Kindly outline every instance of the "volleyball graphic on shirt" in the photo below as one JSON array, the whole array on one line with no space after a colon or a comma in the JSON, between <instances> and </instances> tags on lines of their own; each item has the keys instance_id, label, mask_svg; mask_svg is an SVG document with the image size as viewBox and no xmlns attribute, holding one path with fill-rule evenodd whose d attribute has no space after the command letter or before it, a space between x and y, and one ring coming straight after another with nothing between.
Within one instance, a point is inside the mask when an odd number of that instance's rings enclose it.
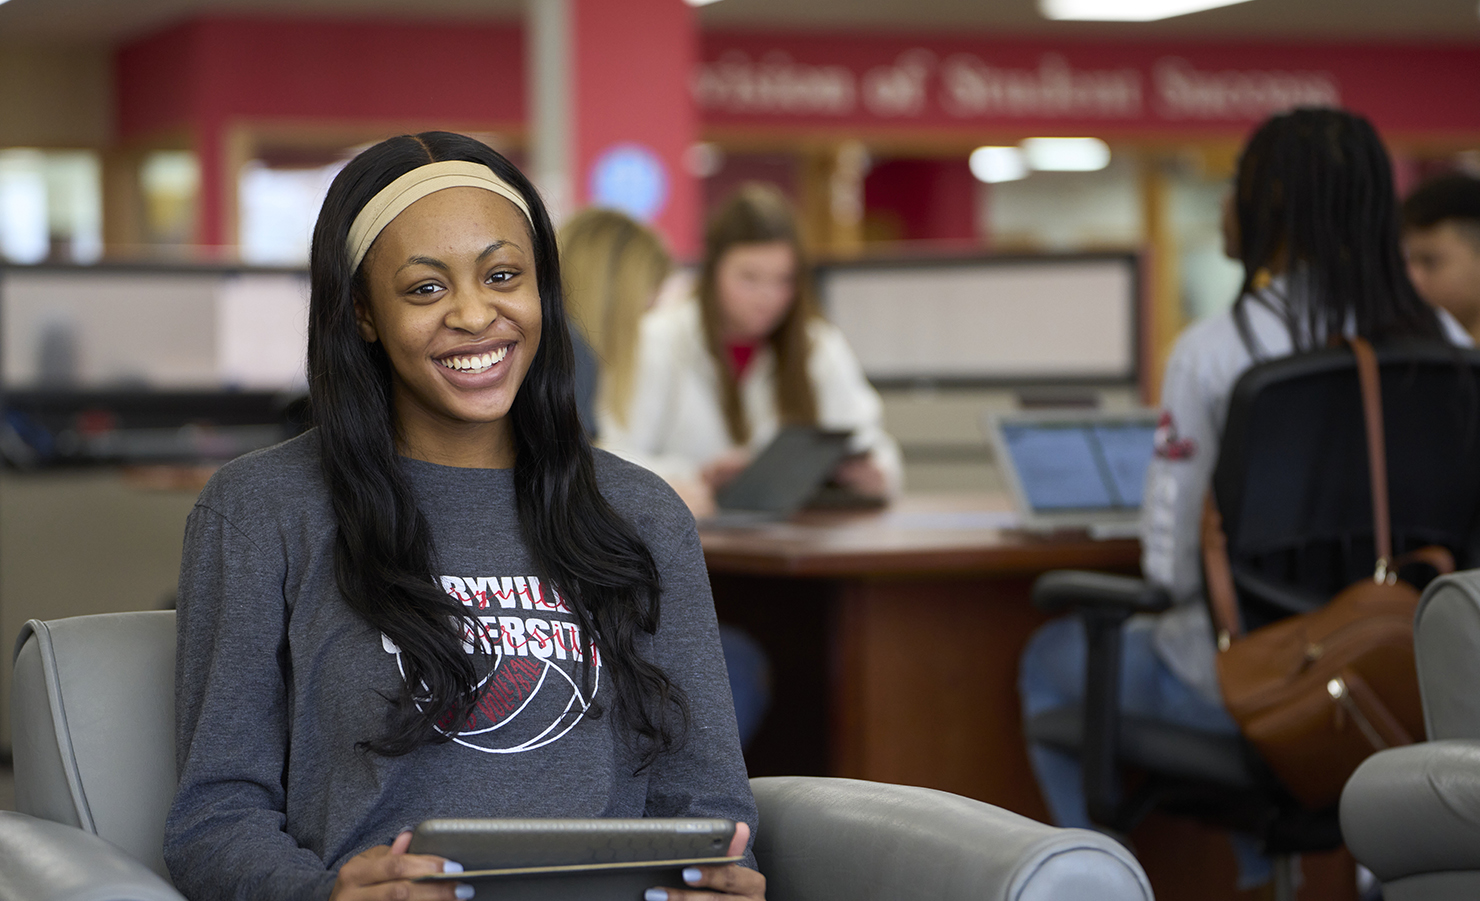
<instances>
[{"instance_id":1,"label":"volleyball graphic on shirt","mask_svg":"<svg viewBox=\"0 0 1480 901\"><path fill-rule=\"evenodd\" d=\"M537 577L477 577L441 576L441 584L448 593L470 609L463 625L465 651L493 663L478 685L478 699L468 719L459 725L446 720L436 727L458 744L483 753L506 754L534 750L559 740L582 720L601 685L600 655L591 647L592 664L586 674L584 638L567 604L553 590L543 587ZM384 651L395 655L403 680L406 672L399 647L382 635Z\"/></svg>"}]
</instances>

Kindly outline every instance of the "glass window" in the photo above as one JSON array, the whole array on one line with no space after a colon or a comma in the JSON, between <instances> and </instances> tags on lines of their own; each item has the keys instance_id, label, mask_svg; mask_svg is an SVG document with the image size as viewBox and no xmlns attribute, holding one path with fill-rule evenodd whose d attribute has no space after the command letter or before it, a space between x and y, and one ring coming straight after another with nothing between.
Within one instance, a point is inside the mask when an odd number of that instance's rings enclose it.
<instances>
[{"instance_id":1,"label":"glass window","mask_svg":"<svg viewBox=\"0 0 1480 901\"><path fill-rule=\"evenodd\" d=\"M1087 172L1034 171L1021 180L1002 182L986 186L987 202L978 206L985 219L978 228L993 249L1004 252L1073 252L1136 249L1142 246L1145 235L1139 168L1136 153L1126 148L1116 147L1106 168Z\"/></svg>"},{"instance_id":2,"label":"glass window","mask_svg":"<svg viewBox=\"0 0 1480 901\"><path fill-rule=\"evenodd\" d=\"M0 150L0 259L20 263L37 263L49 259L87 263L97 260L102 254L101 164L97 152L85 150L47 150L13 148Z\"/></svg>"},{"instance_id":3,"label":"glass window","mask_svg":"<svg viewBox=\"0 0 1480 901\"><path fill-rule=\"evenodd\" d=\"M11 149L0 151L0 254L10 261L21 263L39 263L50 254L44 156L37 150Z\"/></svg>"},{"instance_id":4,"label":"glass window","mask_svg":"<svg viewBox=\"0 0 1480 901\"><path fill-rule=\"evenodd\" d=\"M241 257L244 262L265 265L306 265L308 261L312 228L331 182L345 163L341 161L318 167L306 168L274 167L255 159L241 170L238 187L239 239Z\"/></svg>"},{"instance_id":5,"label":"glass window","mask_svg":"<svg viewBox=\"0 0 1480 901\"><path fill-rule=\"evenodd\" d=\"M1182 310L1185 321L1192 322L1220 312L1232 305L1242 284L1243 266L1225 255L1222 228L1222 202L1229 188L1229 180L1211 175L1193 167L1178 167L1168 180L1170 234L1175 243Z\"/></svg>"},{"instance_id":6,"label":"glass window","mask_svg":"<svg viewBox=\"0 0 1480 901\"><path fill-rule=\"evenodd\" d=\"M194 242L197 200L200 182L200 167L195 153L187 150L157 150L144 155L139 174L144 203L145 240L149 243L184 245Z\"/></svg>"}]
</instances>

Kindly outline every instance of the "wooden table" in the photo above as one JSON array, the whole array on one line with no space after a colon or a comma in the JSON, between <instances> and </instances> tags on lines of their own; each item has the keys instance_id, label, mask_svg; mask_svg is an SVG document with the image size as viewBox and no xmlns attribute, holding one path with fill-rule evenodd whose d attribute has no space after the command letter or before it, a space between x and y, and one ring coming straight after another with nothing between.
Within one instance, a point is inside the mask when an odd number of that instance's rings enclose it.
<instances>
[{"instance_id":1,"label":"wooden table","mask_svg":"<svg viewBox=\"0 0 1480 901\"><path fill-rule=\"evenodd\" d=\"M989 802L1040 820L1048 818L1027 761L1016 686L1018 659L1031 632L1046 619L1028 603L1032 581L1043 571L1062 568L1136 572L1140 545L1134 540L1092 541L1084 532L1042 536L1012 530L1006 497L965 493L951 496L911 495L882 512L807 512L786 523L746 529L700 530L720 619L746 629L768 650L773 672L773 707L745 755L752 775L832 775L938 788ZM1193 821L1153 813L1133 834L1139 856L1161 901L1218 901L1261 897L1235 891L1235 861L1223 833ZM1344 851L1304 856L1302 899L1355 900L1352 858Z\"/></svg>"},{"instance_id":2,"label":"wooden table","mask_svg":"<svg viewBox=\"0 0 1480 901\"><path fill-rule=\"evenodd\" d=\"M1028 635L1045 619L1028 604L1032 581L1039 573L1058 568L1134 571L1140 558L1137 541L1096 541L1081 533L1041 536L1008 529L1012 519L1006 497L965 494L949 496L911 495L882 512L807 512L786 523L744 529L700 531L721 620L745 628L767 648L773 667L773 708L746 755L752 774L827 774L934 787L985 800L1040 819L1046 814L1028 767L1020 725L1016 686L1017 661Z\"/></svg>"}]
</instances>

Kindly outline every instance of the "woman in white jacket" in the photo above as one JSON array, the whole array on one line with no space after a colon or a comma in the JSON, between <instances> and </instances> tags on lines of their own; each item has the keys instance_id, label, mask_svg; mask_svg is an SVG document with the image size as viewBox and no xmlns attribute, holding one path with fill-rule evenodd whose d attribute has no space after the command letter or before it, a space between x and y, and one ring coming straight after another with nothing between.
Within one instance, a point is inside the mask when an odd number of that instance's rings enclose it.
<instances>
[{"instance_id":1,"label":"woman in white jacket","mask_svg":"<svg viewBox=\"0 0 1480 901\"><path fill-rule=\"evenodd\" d=\"M903 482L899 448L882 428L882 404L842 335L815 311L808 268L790 206L775 188L747 184L722 207L706 228L705 256L695 297L648 313L641 326L634 383L624 422L605 409L599 416L602 445L656 471L675 486L697 516L714 510L714 492L739 473L784 424L813 424L852 432L855 455L836 470L833 480L857 492L884 497L898 492Z\"/></svg>"}]
</instances>

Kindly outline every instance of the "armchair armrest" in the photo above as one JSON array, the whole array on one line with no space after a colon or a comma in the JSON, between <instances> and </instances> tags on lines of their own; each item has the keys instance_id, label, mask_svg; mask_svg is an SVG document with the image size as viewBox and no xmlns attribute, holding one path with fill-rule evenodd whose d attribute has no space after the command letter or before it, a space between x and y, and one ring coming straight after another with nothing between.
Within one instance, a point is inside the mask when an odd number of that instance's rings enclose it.
<instances>
[{"instance_id":1,"label":"armchair armrest","mask_svg":"<svg viewBox=\"0 0 1480 901\"><path fill-rule=\"evenodd\" d=\"M862 898L886 898L895 901L1025 901L1049 898L1093 898L1108 901L1151 901L1152 890L1135 858L1115 840L1094 831L1052 827L984 803L938 790L837 778L787 776L751 779L762 824L754 849L758 867L767 879L767 897L813 901L851 901Z\"/></svg>"},{"instance_id":2,"label":"armchair armrest","mask_svg":"<svg viewBox=\"0 0 1480 901\"><path fill-rule=\"evenodd\" d=\"M1480 871L1480 740L1452 739L1415 744L1381 751L1362 762L1345 786L1339 807L1342 836L1356 859L1385 883L1405 877L1431 873Z\"/></svg>"},{"instance_id":3,"label":"armchair armrest","mask_svg":"<svg viewBox=\"0 0 1480 901\"><path fill-rule=\"evenodd\" d=\"M1119 613L1126 617L1136 613L1154 613L1163 611L1171 607L1171 597L1165 588L1136 578L1086 571L1060 570L1046 573L1036 580L1032 592L1032 604L1038 610L1049 613L1058 613L1073 609L1091 610L1114 614Z\"/></svg>"},{"instance_id":4,"label":"armchair armrest","mask_svg":"<svg viewBox=\"0 0 1480 901\"><path fill-rule=\"evenodd\" d=\"M78 828L9 811L0 811L0 901L184 901L183 897L160 876L107 841Z\"/></svg>"}]
</instances>

